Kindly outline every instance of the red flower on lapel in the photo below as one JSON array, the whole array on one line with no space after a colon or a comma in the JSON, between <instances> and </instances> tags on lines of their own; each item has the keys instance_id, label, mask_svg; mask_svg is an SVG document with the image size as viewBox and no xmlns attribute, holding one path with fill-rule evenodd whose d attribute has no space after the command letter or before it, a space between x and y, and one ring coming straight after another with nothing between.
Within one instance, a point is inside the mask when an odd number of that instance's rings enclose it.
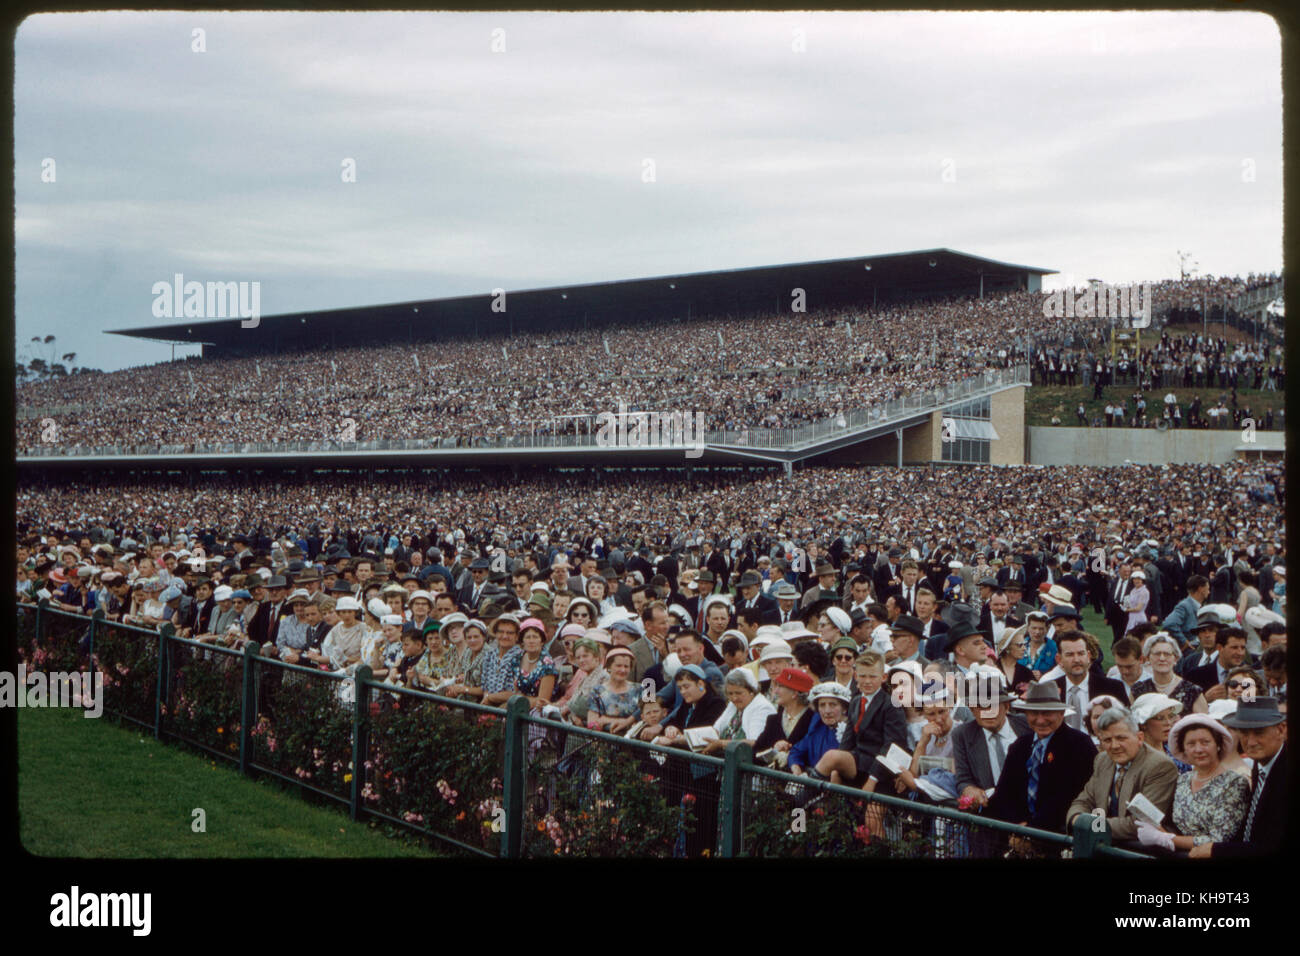
<instances>
[{"instance_id":1,"label":"red flower on lapel","mask_svg":"<svg viewBox=\"0 0 1300 956\"><path fill-rule=\"evenodd\" d=\"M1046 761L1049 765L1053 761L1054 757L1053 753L1049 752L1046 757Z\"/></svg>"}]
</instances>

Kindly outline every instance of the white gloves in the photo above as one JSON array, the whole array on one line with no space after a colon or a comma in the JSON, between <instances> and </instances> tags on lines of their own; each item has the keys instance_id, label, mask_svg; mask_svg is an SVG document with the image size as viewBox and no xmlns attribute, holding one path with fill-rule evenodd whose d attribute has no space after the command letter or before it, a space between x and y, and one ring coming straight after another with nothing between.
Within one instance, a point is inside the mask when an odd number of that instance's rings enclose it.
<instances>
[{"instance_id":1,"label":"white gloves","mask_svg":"<svg viewBox=\"0 0 1300 956\"><path fill-rule=\"evenodd\" d=\"M1140 843L1145 846L1158 846L1172 852L1175 848L1173 834L1158 829L1140 820L1137 824L1137 837Z\"/></svg>"}]
</instances>

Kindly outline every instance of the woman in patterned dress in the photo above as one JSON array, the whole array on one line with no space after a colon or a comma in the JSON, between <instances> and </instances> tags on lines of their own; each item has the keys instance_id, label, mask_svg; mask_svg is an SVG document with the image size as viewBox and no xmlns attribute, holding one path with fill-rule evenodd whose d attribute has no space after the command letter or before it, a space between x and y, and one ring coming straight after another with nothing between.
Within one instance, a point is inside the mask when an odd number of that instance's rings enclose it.
<instances>
[{"instance_id":1,"label":"woman in patterned dress","mask_svg":"<svg viewBox=\"0 0 1300 956\"><path fill-rule=\"evenodd\" d=\"M469 621L465 628L465 640L467 656L463 670L455 673L456 683L445 688L441 693L450 697L464 697L478 701L483 695L483 666L489 651L487 625L479 620Z\"/></svg>"},{"instance_id":2,"label":"woman in patterned dress","mask_svg":"<svg viewBox=\"0 0 1300 956\"><path fill-rule=\"evenodd\" d=\"M1242 775L1233 771L1226 763L1234 748L1233 738L1228 729L1209 716L1195 713L1184 717L1175 724L1170 734L1171 755L1191 768L1181 774L1176 785L1171 817L1175 832L1138 823L1138 838L1144 845L1161 846L1170 851L1186 851L1197 845L1235 839L1243 824L1250 804L1250 784Z\"/></svg>"},{"instance_id":3,"label":"woman in patterned dress","mask_svg":"<svg viewBox=\"0 0 1300 956\"><path fill-rule=\"evenodd\" d=\"M590 728L616 734L625 731L635 723L639 715L642 690L641 685L633 683L630 678L635 659L631 651L624 647L615 647L608 651L605 657L605 669L608 674L607 680L591 693L587 721Z\"/></svg>"},{"instance_id":4,"label":"woman in patterned dress","mask_svg":"<svg viewBox=\"0 0 1300 956\"><path fill-rule=\"evenodd\" d=\"M1132 689L1134 699L1147 693L1157 693L1182 703L1182 714L1205 713L1208 709L1208 704L1200 687L1174 673L1174 668L1181 656L1181 652L1173 638L1166 632L1161 631L1148 637L1143 644L1142 655L1151 668L1152 676L1136 683Z\"/></svg>"},{"instance_id":5,"label":"woman in patterned dress","mask_svg":"<svg viewBox=\"0 0 1300 956\"><path fill-rule=\"evenodd\" d=\"M530 617L521 624L521 642L523 650L519 663L515 686L516 692L528 697L531 711L538 717L542 707L549 703L554 692L558 674L554 659L542 652L546 637L544 628L539 620Z\"/></svg>"}]
</instances>

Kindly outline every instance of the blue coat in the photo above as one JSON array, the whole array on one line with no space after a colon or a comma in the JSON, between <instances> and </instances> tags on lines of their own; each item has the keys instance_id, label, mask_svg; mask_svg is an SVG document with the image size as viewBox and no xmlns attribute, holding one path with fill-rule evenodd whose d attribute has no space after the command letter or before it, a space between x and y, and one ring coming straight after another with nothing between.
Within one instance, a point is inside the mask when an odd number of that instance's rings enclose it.
<instances>
[{"instance_id":1,"label":"blue coat","mask_svg":"<svg viewBox=\"0 0 1300 956\"><path fill-rule=\"evenodd\" d=\"M818 715L814 720L814 724L803 737L791 747L787 760L787 767L799 766L806 771L815 766L826 752L839 747L840 739L835 728L827 725Z\"/></svg>"},{"instance_id":2,"label":"blue coat","mask_svg":"<svg viewBox=\"0 0 1300 956\"><path fill-rule=\"evenodd\" d=\"M1196 643L1195 635L1199 605L1189 596L1178 603L1170 614L1166 617L1161 626L1185 644Z\"/></svg>"}]
</instances>

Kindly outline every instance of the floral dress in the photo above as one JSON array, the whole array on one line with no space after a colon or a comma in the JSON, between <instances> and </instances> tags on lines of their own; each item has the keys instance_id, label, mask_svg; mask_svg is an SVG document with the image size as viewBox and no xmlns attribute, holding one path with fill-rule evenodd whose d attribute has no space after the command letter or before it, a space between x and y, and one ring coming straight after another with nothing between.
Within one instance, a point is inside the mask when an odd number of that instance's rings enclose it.
<instances>
[{"instance_id":1,"label":"floral dress","mask_svg":"<svg viewBox=\"0 0 1300 956\"><path fill-rule=\"evenodd\" d=\"M1177 686L1170 690L1162 690L1157 687L1152 678L1146 678L1133 685L1132 691L1133 699L1148 693L1162 693L1172 699L1180 702L1183 706L1182 715L1192 713L1194 705L1202 693L1202 687L1184 678L1180 678Z\"/></svg>"},{"instance_id":2,"label":"floral dress","mask_svg":"<svg viewBox=\"0 0 1300 956\"><path fill-rule=\"evenodd\" d=\"M533 697L538 695L542 680L547 676L558 676L558 670L553 659L548 655L543 654L533 666L531 671L525 674L522 669L522 656L520 663L520 667L515 684L516 691L526 696Z\"/></svg>"},{"instance_id":3,"label":"floral dress","mask_svg":"<svg viewBox=\"0 0 1300 956\"><path fill-rule=\"evenodd\" d=\"M590 693L590 706L600 715L618 718L639 715L642 691L641 685L629 681L627 688L620 692L613 691L608 683L603 683Z\"/></svg>"},{"instance_id":4,"label":"floral dress","mask_svg":"<svg viewBox=\"0 0 1300 956\"><path fill-rule=\"evenodd\" d=\"M1250 785L1240 773L1222 770L1193 794L1191 786L1195 771L1184 772L1180 775L1176 785L1172 814L1174 824L1182 834L1193 836L1198 844L1231 840L1236 836L1246 816L1250 801Z\"/></svg>"}]
</instances>

